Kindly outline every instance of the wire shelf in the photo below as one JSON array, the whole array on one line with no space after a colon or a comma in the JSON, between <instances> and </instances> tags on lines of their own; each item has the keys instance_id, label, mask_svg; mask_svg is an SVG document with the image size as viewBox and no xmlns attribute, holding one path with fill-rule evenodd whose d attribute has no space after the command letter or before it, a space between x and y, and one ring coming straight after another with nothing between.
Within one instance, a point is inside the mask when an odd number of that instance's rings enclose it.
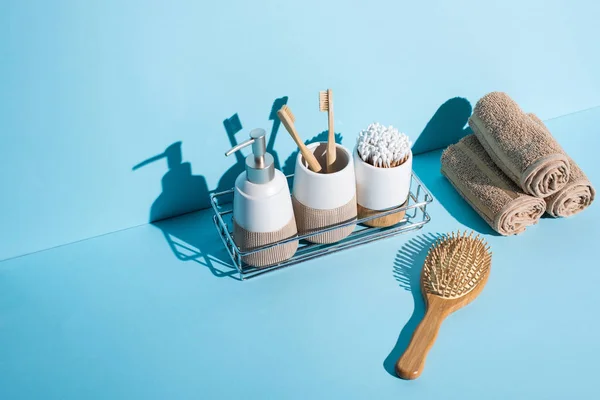
<instances>
[{"instance_id":1,"label":"wire shelf","mask_svg":"<svg viewBox=\"0 0 600 400\"><path fill-rule=\"evenodd\" d=\"M413 171L411 175L411 185L408 200L406 205L387 210L365 218L357 219L322 229L309 234L299 235L248 251L242 251L235 243L233 239L232 209L233 189L211 195L211 203L214 213L213 222L233 263L239 274L239 279L243 280L305 261L313 259L342 250L396 235L418 230L431 220L426 208L433 199L432 195ZM242 261L241 257L287 243L292 241L299 241L298 250L291 258L276 264L260 268L248 265ZM308 242L303 239L353 224L357 224L354 231L347 237L338 242L329 244L317 244ZM398 223L389 227L369 227L360 224L362 223L377 218L389 215L401 211L406 211L404 218ZM293 181L293 175L287 176L289 182Z\"/></svg>"}]
</instances>

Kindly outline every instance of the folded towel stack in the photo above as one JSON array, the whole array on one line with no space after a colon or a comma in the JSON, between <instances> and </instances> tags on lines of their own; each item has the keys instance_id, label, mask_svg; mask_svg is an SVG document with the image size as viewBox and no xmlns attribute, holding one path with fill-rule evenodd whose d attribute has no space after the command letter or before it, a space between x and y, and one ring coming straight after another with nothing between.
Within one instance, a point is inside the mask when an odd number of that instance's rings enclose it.
<instances>
[{"instance_id":1,"label":"folded towel stack","mask_svg":"<svg viewBox=\"0 0 600 400\"><path fill-rule=\"evenodd\" d=\"M475 133L464 138L459 143L449 146L442 155L442 172L462 196L494 230L503 235L511 235L523 232L527 226L537 223L544 211L555 217L569 216L581 211L591 204L595 195L595 190L583 172L558 144L542 121L533 114L526 114L506 93L494 92L483 97L477 104L468 123Z\"/></svg>"},{"instance_id":2,"label":"folded towel stack","mask_svg":"<svg viewBox=\"0 0 600 400\"><path fill-rule=\"evenodd\" d=\"M547 130L532 121L507 94L499 92L492 92L479 100L469 121L469 125L483 146L497 165L528 194L538 197L546 197L558 191L567 184L570 171L570 166L568 160L561 147Z\"/></svg>"},{"instance_id":3,"label":"folded towel stack","mask_svg":"<svg viewBox=\"0 0 600 400\"><path fill-rule=\"evenodd\" d=\"M441 172L447 177L459 193L493 229L503 235L511 235L523 232L527 226L537 223L546 208L545 202L541 199L524 194L515 183L506 176L496 165L474 135L468 135L456 144L450 146L443 152Z\"/></svg>"},{"instance_id":4,"label":"folded towel stack","mask_svg":"<svg viewBox=\"0 0 600 400\"><path fill-rule=\"evenodd\" d=\"M574 160L567 156L570 166L570 174L568 182L561 190L554 194L545 198L546 206L546 212L553 217L567 217L581 212L591 204L595 196L595 190L587 177ZM535 114L529 113L529 117L549 132L543 122Z\"/></svg>"}]
</instances>

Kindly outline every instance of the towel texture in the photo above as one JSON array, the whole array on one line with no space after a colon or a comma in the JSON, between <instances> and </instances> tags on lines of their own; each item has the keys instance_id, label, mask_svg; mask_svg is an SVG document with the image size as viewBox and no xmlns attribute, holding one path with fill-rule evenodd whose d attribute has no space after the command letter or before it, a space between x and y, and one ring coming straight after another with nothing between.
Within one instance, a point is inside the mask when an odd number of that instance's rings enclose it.
<instances>
[{"instance_id":1,"label":"towel texture","mask_svg":"<svg viewBox=\"0 0 600 400\"><path fill-rule=\"evenodd\" d=\"M573 159L567 155L570 166L570 176L566 185L558 192L544 199L546 203L546 212L553 217L567 217L579 213L589 206L593 201L595 197L595 190L585 174ZM542 127L547 130L545 124L534 114L529 113L528 116Z\"/></svg>"},{"instance_id":2,"label":"towel texture","mask_svg":"<svg viewBox=\"0 0 600 400\"><path fill-rule=\"evenodd\" d=\"M562 149L549 132L531 120L507 94L500 92L493 92L484 96L477 102L473 114L469 120L469 124L475 134L494 162L503 170L505 174L521 187L525 193L538 197L547 197L561 190L567 183L569 179L570 169L569 161Z\"/></svg>"},{"instance_id":3,"label":"towel texture","mask_svg":"<svg viewBox=\"0 0 600 400\"><path fill-rule=\"evenodd\" d=\"M442 166L441 171L449 180L459 193L493 229L502 235L511 235L523 232L527 226L536 224L545 210L545 203L543 199L531 196L525 194L498 168L474 135L469 135L464 138L454 145L450 146L443 152L441 162Z\"/></svg>"}]
</instances>

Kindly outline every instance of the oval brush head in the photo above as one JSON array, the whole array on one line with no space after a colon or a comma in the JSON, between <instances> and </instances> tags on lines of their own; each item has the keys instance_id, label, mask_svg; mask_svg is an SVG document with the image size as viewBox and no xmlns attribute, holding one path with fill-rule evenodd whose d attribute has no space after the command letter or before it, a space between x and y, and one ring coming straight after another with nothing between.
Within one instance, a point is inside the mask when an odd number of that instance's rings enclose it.
<instances>
[{"instance_id":1,"label":"oval brush head","mask_svg":"<svg viewBox=\"0 0 600 400\"><path fill-rule=\"evenodd\" d=\"M479 235L473 238L473 231L468 237L466 231L461 235L459 230L456 234L454 232L437 240L429 251L424 264L421 277L422 290L427 293L449 299L460 297L474 289L488 274L491 264L491 255L490 248Z\"/></svg>"},{"instance_id":2,"label":"oval brush head","mask_svg":"<svg viewBox=\"0 0 600 400\"><path fill-rule=\"evenodd\" d=\"M466 231L461 235L459 231L438 239L430 249L425 260L421 276L421 288L427 310L423 319L416 329L407 348L396 364L396 372L402 379L415 379L422 373L427 353L433 345L443 319L451 313L465 306L478 296L487 281L491 266L491 253L487 243L478 235L473 238L473 232L467 236Z\"/></svg>"}]
</instances>

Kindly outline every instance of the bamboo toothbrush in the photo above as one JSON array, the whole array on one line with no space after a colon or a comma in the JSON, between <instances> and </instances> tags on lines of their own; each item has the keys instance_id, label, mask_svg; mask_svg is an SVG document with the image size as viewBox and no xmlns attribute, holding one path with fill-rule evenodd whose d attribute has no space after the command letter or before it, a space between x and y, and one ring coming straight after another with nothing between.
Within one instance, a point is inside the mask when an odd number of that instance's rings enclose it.
<instances>
[{"instance_id":1,"label":"bamboo toothbrush","mask_svg":"<svg viewBox=\"0 0 600 400\"><path fill-rule=\"evenodd\" d=\"M332 171L332 167L336 160L336 148L335 141L334 122L333 99L332 89L328 89L324 91L320 91L319 96L319 106L321 112L328 112L328 138L326 154L326 168L328 173Z\"/></svg>"},{"instance_id":2,"label":"bamboo toothbrush","mask_svg":"<svg viewBox=\"0 0 600 400\"><path fill-rule=\"evenodd\" d=\"M465 231L462 237L459 230L458 234L453 233L438 240L430 249L425 260L421 276L421 289L426 305L426 312L423 319L416 329L407 348L396 364L396 372L402 379L414 379L420 376L424 366L427 353L433 345L442 321L451 313L465 306L477 297L483 289L488 278L491 265L491 253L488 246L479 235L473 238L473 231L468 237Z\"/></svg>"},{"instance_id":3,"label":"bamboo toothbrush","mask_svg":"<svg viewBox=\"0 0 600 400\"><path fill-rule=\"evenodd\" d=\"M277 111L277 115L285 127L288 132L295 142L307 163L310 169L315 172L320 172L322 168L320 164L313 154L306 146L301 140L299 135L294 126L295 118L290 109L287 105L283 105L279 111Z\"/></svg>"}]
</instances>

